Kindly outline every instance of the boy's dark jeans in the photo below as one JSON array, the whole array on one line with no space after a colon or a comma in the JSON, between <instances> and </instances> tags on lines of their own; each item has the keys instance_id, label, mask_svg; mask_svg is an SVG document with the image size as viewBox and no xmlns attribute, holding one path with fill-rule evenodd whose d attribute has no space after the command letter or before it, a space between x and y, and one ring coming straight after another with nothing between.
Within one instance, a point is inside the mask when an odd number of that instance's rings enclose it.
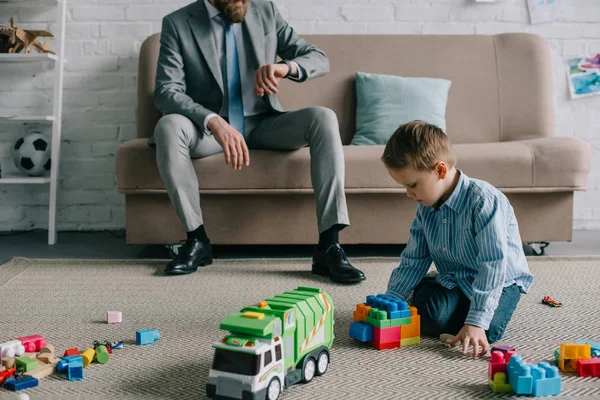
<instances>
[{"instance_id":1,"label":"boy's dark jeans","mask_svg":"<svg viewBox=\"0 0 600 400\"><path fill-rule=\"evenodd\" d=\"M463 328L470 306L470 301L458 287L449 290L437 283L435 276L426 276L415 288L412 302L421 316L421 330L425 335L438 337L442 332L455 335ZM501 339L516 307L520 299L520 288L514 284L503 289L499 303L486 334L489 344Z\"/></svg>"}]
</instances>

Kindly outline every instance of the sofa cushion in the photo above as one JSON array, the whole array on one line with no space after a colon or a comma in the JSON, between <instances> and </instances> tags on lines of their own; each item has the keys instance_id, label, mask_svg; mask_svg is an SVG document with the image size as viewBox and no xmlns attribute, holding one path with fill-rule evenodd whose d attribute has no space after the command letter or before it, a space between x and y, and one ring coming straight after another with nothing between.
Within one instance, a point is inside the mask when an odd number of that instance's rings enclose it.
<instances>
[{"instance_id":1,"label":"sofa cushion","mask_svg":"<svg viewBox=\"0 0 600 400\"><path fill-rule=\"evenodd\" d=\"M469 176L485 180L501 189L513 189L517 191L555 191L580 189L584 188L591 163L591 152L587 143L579 139L552 137L510 142L454 145L459 167ZM217 191L246 193L251 192L310 192L312 188L310 178L309 148L293 151L250 150L250 167L235 171L225 165L223 154L218 154L194 161L201 192ZM155 150L147 146L147 139L136 139L124 143L119 150L116 161L117 178L119 191L125 193L164 191L164 186L157 167ZM360 192L404 191L389 176L380 159L384 145L370 146L344 146L346 165L346 189L349 193Z\"/></svg>"},{"instance_id":2,"label":"sofa cushion","mask_svg":"<svg viewBox=\"0 0 600 400\"><path fill-rule=\"evenodd\" d=\"M403 77L390 75L356 72L356 83L357 106L356 115L356 133L351 141L351 145L384 145L400 125L415 120L422 120L439 127L445 132L446 128L445 115L449 89L451 85L451 81L444 79L416 77Z\"/></svg>"}]
</instances>

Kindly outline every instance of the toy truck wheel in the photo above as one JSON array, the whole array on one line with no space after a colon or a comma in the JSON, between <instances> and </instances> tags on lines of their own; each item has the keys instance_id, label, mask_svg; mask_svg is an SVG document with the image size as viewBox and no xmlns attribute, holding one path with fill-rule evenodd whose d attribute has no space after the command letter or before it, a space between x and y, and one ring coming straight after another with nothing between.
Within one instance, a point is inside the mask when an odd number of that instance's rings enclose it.
<instances>
[{"instance_id":1,"label":"toy truck wheel","mask_svg":"<svg viewBox=\"0 0 600 400\"><path fill-rule=\"evenodd\" d=\"M267 389L267 400L276 400L278 399L281 392L281 384L278 378L273 378L269 384L268 388Z\"/></svg>"},{"instance_id":2,"label":"toy truck wheel","mask_svg":"<svg viewBox=\"0 0 600 400\"><path fill-rule=\"evenodd\" d=\"M311 381L314 378L316 370L316 364L314 359L312 358L308 358L305 363L304 365L303 372L303 381L307 383Z\"/></svg>"},{"instance_id":3,"label":"toy truck wheel","mask_svg":"<svg viewBox=\"0 0 600 400\"><path fill-rule=\"evenodd\" d=\"M327 370L328 368L329 361L329 357L328 352L324 351L322 352L321 352L318 358L317 364L317 368L316 372L317 376L323 375Z\"/></svg>"}]
</instances>

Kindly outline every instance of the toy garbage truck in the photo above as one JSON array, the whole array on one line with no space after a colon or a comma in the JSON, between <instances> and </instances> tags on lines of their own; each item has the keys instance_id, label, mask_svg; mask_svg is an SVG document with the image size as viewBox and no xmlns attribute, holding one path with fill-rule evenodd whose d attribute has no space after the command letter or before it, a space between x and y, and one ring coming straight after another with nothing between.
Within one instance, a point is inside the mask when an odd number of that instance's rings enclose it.
<instances>
[{"instance_id":1,"label":"toy garbage truck","mask_svg":"<svg viewBox=\"0 0 600 400\"><path fill-rule=\"evenodd\" d=\"M331 297L320 289L308 287L299 287L294 290L286 292L261 302L256 306L247 307L226 317L220 324L221 329L229 332L222 340L214 344L215 352L206 387L207 397L217 399L276 400L283 389L301 381L309 382L315 377L326 373L330 360L330 349L334 339L334 307Z\"/></svg>"}]
</instances>

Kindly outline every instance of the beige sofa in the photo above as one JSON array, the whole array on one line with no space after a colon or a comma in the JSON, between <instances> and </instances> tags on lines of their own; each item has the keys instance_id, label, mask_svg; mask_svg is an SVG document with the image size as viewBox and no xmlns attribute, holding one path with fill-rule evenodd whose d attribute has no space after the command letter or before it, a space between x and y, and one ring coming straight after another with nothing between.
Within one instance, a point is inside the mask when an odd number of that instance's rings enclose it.
<instances>
[{"instance_id":1,"label":"beige sofa","mask_svg":"<svg viewBox=\"0 0 600 400\"><path fill-rule=\"evenodd\" d=\"M282 83L279 98L286 109L295 109L311 105L325 106L335 110L339 119L346 163L346 189L351 225L341 233L342 243L406 243L416 205L388 175L379 159L384 146L349 146L355 127L355 107L354 75L356 71L387 74L446 78L452 81L447 108L447 132L453 142L460 168L468 175L488 181L506 193L515 208L523 241L568 241L572 239L574 191L584 190L591 164L591 147L582 140L555 136L552 80L549 48L542 38L528 34L504 34L492 36L410 36L322 35L304 37L327 52L332 71L324 77L300 84L287 81ZM194 161L199 183L206 228L214 244L311 244L317 241L315 206L310 181L308 148L290 152L251 151L251 167L238 172L226 167L222 154ZM172 244L184 239L185 234L170 202L157 168L154 150L145 144L161 114L153 107L153 90L159 46L159 34L147 38L142 47L139 64L137 119L137 138L122 144L116 159L118 191L126 195L127 243Z\"/></svg>"}]
</instances>

